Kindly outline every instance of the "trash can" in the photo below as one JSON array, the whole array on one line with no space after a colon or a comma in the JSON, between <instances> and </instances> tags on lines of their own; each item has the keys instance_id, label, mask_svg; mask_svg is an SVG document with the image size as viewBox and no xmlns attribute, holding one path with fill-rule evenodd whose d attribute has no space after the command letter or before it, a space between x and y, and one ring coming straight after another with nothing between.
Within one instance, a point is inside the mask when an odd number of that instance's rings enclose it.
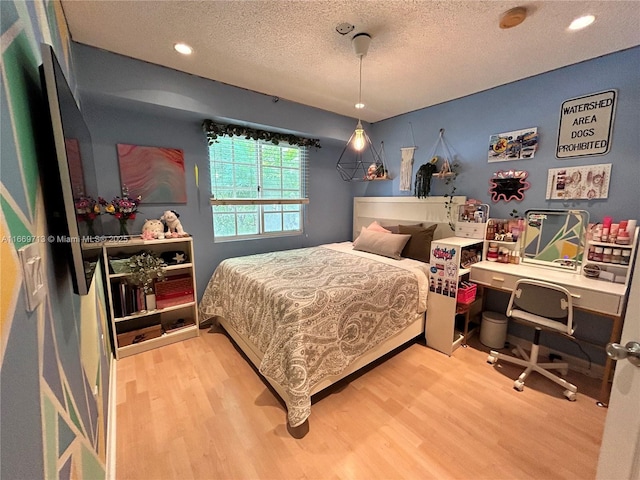
<instances>
[{"instance_id":1,"label":"trash can","mask_svg":"<svg viewBox=\"0 0 640 480\"><path fill-rule=\"evenodd\" d=\"M499 349L504 348L506 340L508 322L508 318L504 314L491 311L484 311L482 314L482 320L479 339L481 343L487 347Z\"/></svg>"}]
</instances>

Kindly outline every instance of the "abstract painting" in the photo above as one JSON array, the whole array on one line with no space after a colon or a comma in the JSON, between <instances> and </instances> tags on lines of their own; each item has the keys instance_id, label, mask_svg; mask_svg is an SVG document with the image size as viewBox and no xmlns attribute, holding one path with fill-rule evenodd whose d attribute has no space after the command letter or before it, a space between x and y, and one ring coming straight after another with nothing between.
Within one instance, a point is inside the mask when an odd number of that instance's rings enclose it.
<instances>
[{"instance_id":1,"label":"abstract painting","mask_svg":"<svg viewBox=\"0 0 640 480\"><path fill-rule=\"evenodd\" d=\"M179 204L187 202L186 191L184 157L183 151L179 149L158 147L140 146L124 144L117 144L117 148L121 182L126 188L131 196L141 196L141 203Z\"/></svg>"}]
</instances>

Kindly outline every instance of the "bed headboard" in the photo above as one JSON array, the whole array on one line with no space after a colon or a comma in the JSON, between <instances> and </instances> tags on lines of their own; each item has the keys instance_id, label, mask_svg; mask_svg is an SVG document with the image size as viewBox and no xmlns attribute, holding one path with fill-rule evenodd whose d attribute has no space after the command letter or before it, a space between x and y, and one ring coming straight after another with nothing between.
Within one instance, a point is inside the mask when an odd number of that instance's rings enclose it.
<instances>
[{"instance_id":1,"label":"bed headboard","mask_svg":"<svg viewBox=\"0 0 640 480\"><path fill-rule=\"evenodd\" d=\"M447 238L456 234L450 227L446 204L449 197L438 196L419 199L415 197L354 197L353 222L353 239L357 238L362 226L366 227L376 219L382 226L391 225L421 223L428 224L438 223L433 239ZM454 196L451 210L455 220L459 204L465 204L466 196Z\"/></svg>"}]
</instances>

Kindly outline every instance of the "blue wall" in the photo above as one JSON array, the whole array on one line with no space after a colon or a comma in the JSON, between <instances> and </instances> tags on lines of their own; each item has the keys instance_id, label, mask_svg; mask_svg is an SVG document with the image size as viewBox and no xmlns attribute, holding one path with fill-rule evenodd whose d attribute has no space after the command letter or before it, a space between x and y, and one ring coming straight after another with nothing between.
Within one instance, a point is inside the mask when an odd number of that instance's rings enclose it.
<instances>
[{"instance_id":1,"label":"blue wall","mask_svg":"<svg viewBox=\"0 0 640 480\"><path fill-rule=\"evenodd\" d=\"M391 171L396 178L392 184L378 185L384 195L407 195L399 190L400 146L410 145L409 122L413 128L417 149L414 164L414 172L429 159L440 128L445 128L445 137L451 145L460 164L460 175L456 181L457 193L481 200L491 206L490 216L503 219L515 208L521 213L528 209L541 208L578 208L588 210L592 221L600 221L607 214L618 220L640 217L640 197L637 186L640 178L640 46L599 58L563 68L486 91L376 123L372 127L372 138L384 140ZM556 160L555 155L561 104L568 99L615 88L618 94L610 152L606 155ZM608 199L576 201L545 200L548 168L608 163L613 165ZM493 134L528 128L538 127L539 145L534 159L492 163L487 162L488 138ZM495 171L508 169L528 170L531 186L522 202L491 202L488 191L490 178ZM432 180L432 196L448 193L441 180Z\"/></svg>"},{"instance_id":2,"label":"blue wall","mask_svg":"<svg viewBox=\"0 0 640 480\"><path fill-rule=\"evenodd\" d=\"M194 237L198 291L200 296L219 261L229 257L350 240L352 231L352 198L351 185L341 180L335 169L335 164L356 123L351 119L282 100L275 103L271 97L196 77L75 43L73 51L78 71L78 84L83 101L83 111L91 131L98 174L100 195L109 200L120 193L120 184L116 144L121 143L178 148L184 150L188 203L184 205L140 205L138 218L131 224L130 233L140 232L145 219L159 218L165 209L174 209L179 213L183 228ZM304 136L321 139L322 149L310 149L310 188L304 235L277 238L214 243L213 237L211 207L208 202L210 191L207 142L200 124L207 118L226 120L232 123L250 123L268 128L294 131ZM112 218L105 218L105 232L118 233L117 222ZM200 192L195 187L194 165L199 166Z\"/></svg>"},{"instance_id":3,"label":"blue wall","mask_svg":"<svg viewBox=\"0 0 640 480\"><path fill-rule=\"evenodd\" d=\"M72 44L78 72L78 82L95 145L95 156L101 173L100 195L110 198L120 191L115 143L128 143L179 148L184 149L187 175L188 204L177 206L184 228L194 236L199 291L201 295L212 272L222 259L233 256L308 246L351 239L352 196L398 196L412 194L399 191L400 147L412 144L410 123L417 148L413 172L430 159L440 128L445 128L445 136L460 167L456 193L491 204L491 217L505 217L515 208L521 213L530 208L581 208L590 211L592 221L599 221L606 214L616 219L639 218L640 202L637 185L640 178L640 113L640 46L379 122L368 127L374 142L384 141L387 163L394 181L349 184L341 181L335 169L335 162L354 127L354 119L286 101L273 102L271 97L142 62L79 44ZM322 139L323 149L311 151L311 187L308 223L305 236L213 244L211 211L208 205L209 186L206 141L199 125L206 118L287 131ZM555 156L560 107L566 99L614 88L618 93L611 149L608 155L558 160ZM545 200L547 169L600 163L613 163L609 199L563 202ZM495 163L486 162L490 134L537 126L540 140L534 159ZM488 191L491 174L502 169L528 170L531 186L522 202L491 202ZM589 317L581 331L583 338L599 343L609 336L610 321ZM139 231L145 218L158 218L167 206L141 205L142 213L131 231ZM443 195L450 191L443 181L433 179L431 195ZM489 295L490 308L504 310L505 299L500 295ZM199 199L193 175L193 165L199 165L201 182ZM574 346L560 344L555 347L580 357ZM592 350L591 355L599 364L604 360L603 352ZM510 331L528 338L527 334L510 327Z\"/></svg>"}]
</instances>

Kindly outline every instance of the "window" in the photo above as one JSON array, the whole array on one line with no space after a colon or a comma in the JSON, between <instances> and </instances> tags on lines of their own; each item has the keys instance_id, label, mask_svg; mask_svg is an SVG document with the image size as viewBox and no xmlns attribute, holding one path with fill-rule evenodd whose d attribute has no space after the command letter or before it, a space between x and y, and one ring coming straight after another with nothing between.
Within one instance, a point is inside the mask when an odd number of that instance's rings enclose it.
<instances>
[{"instance_id":1,"label":"window","mask_svg":"<svg viewBox=\"0 0 640 480\"><path fill-rule=\"evenodd\" d=\"M303 233L304 205L309 203L306 192L307 178L307 148L282 143L278 145L260 140L253 140L240 137L220 136L209 147L210 170L212 195L211 199L214 235L216 239L229 240L243 238L254 238L264 236L278 236Z\"/></svg>"}]
</instances>

